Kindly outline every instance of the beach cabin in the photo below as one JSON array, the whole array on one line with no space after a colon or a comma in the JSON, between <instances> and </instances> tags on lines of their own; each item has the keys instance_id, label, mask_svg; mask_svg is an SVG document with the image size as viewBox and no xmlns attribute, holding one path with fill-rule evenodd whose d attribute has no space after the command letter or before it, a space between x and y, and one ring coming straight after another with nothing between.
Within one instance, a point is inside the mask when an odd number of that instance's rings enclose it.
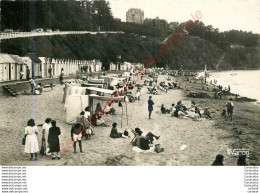
<instances>
[{"instance_id":1,"label":"beach cabin","mask_svg":"<svg viewBox=\"0 0 260 193\"><path fill-rule=\"evenodd\" d=\"M99 60L95 60L96 62L96 72L100 72L102 69L102 62Z\"/></svg>"},{"instance_id":2,"label":"beach cabin","mask_svg":"<svg viewBox=\"0 0 260 193\"><path fill-rule=\"evenodd\" d=\"M29 58L30 58L32 63L30 64L33 65L34 69L33 68L34 77L42 77L42 63L41 61L35 53L31 53L27 54Z\"/></svg>"},{"instance_id":3,"label":"beach cabin","mask_svg":"<svg viewBox=\"0 0 260 193\"><path fill-rule=\"evenodd\" d=\"M39 57L40 61L41 59L42 67L42 77L48 77L48 66L50 65L49 62L48 58L44 57Z\"/></svg>"},{"instance_id":4,"label":"beach cabin","mask_svg":"<svg viewBox=\"0 0 260 193\"><path fill-rule=\"evenodd\" d=\"M42 65L42 61L38 58L36 54L32 53L28 54L26 55L28 56L22 57L21 57L22 59L26 64L30 70L30 78L35 77L43 77L42 70L43 69Z\"/></svg>"},{"instance_id":5,"label":"beach cabin","mask_svg":"<svg viewBox=\"0 0 260 193\"><path fill-rule=\"evenodd\" d=\"M110 63L110 67L109 70L112 71L118 70L118 64Z\"/></svg>"},{"instance_id":6,"label":"beach cabin","mask_svg":"<svg viewBox=\"0 0 260 193\"><path fill-rule=\"evenodd\" d=\"M17 80L26 79L26 64L19 56L1 53L0 56L0 82L8 81L12 81ZM23 77L22 75L23 73Z\"/></svg>"}]
</instances>

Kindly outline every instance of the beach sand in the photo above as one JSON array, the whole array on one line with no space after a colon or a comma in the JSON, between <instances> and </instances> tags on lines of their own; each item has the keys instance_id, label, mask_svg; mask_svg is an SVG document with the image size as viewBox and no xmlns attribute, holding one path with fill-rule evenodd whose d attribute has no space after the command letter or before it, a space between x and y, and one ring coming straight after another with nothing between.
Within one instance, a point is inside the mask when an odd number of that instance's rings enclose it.
<instances>
[{"instance_id":1,"label":"beach sand","mask_svg":"<svg viewBox=\"0 0 260 193\"><path fill-rule=\"evenodd\" d=\"M123 117L123 126L121 129L121 122L122 108L116 103L112 104L116 110L116 115L109 115L104 118L109 127L95 127L95 135L89 140L83 140L83 153L79 153L78 143L77 146L78 153L74 155L72 146L66 143L70 138L70 132L71 126L65 124L65 119L64 104L61 102L63 97L63 86L57 85L53 90L45 89L42 95L34 96L26 95L22 95L17 98L11 97L1 97L0 100L0 136L1 140L0 161L0 165L24 165L29 166L33 165L46 166L59 165L66 166L91 165L89 166L108 165L138 165L142 166L152 165L171 166L169 165L178 166L188 165L195 166L208 166L212 164L217 154L221 154L225 156L224 161L224 165L236 165L237 157L227 155L227 149L232 148L232 145L236 143L236 138L229 137L230 131L218 127L215 120L194 121L189 119L180 119L172 117L168 114L160 114L160 105L163 104L169 108L172 103L177 103L180 99L186 106L190 106L191 99L184 97L184 90L169 90L167 94L153 95L154 106L154 110L152 114L152 119L148 119L147 101L149 96L147 93L147 88L143 87L141 93L141 100L134 103L127 103L128 117L128 126L127 124L125 103L123 103L124 110ZM61 150L64 154L60 160L53 160L48 156L39 156L39 161L28 161L29 155L24 153L24 148L21 144L27 122L32 116L35 120L37 125L44 123L44 120L49 117L57 121L57 126L61 127L60 143L63 143ZM134 151L131 143L131 139L113 139L109 137L111 126L113 122L118 122L118 131L123 131L127 127L132 139L133 135L129 129L138 127L145 132L151 132L161 136L159 140L154 142L159 144L166 150L161 153L138 153ZM42 127L38 127L39 131L38 139L40 148L41 145L41 137ZM166 80L164 76L160 75L159 80ZM183 151L179 148L186 146Z\"/></svg>"}]
</instances>

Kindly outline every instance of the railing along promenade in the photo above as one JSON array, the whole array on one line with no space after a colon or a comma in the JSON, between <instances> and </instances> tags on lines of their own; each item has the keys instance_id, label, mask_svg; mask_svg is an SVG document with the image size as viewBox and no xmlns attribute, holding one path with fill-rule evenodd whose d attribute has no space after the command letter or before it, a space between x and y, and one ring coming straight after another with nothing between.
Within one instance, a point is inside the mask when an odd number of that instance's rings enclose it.
<instances>
[{"instance_id":1,"label":"railing along promenade","mask_svg":"<svg viewBox=\"0 0 260 193\"><path fill-rule=\"evenodd\" d=\"M33 37L40 36L47 36L60 35L77 34L94 34L92 35L99 34L106 34L110 33L112 34L123 33L125 32L109 31L102 31L98 32L86 31L58 31L56 32L13 32L9 33L1 32L0 35L0 40L8 39L21 38Z\"/></svg>"}]
</instances>

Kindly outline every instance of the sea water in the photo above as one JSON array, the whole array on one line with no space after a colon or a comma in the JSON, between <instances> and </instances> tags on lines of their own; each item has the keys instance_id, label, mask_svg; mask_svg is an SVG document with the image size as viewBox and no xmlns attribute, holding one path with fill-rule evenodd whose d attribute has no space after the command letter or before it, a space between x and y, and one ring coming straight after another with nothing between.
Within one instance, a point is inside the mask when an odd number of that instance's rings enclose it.
<instances>
[{"instance_id":1,"label":"sea water","mask_svg":"<svg viewBox=\"0 0 260 193\"><path fill-rule=\"evenodd\" d=\"M230 85L232 94L233 93L238 94L245 97L256 99L257 99L259 103L260 99L260 70L239 70L235 71L231 71L213 72L210 73L210 78L209 76L208 81L215 79L217 80L217 85L220 85L219 84L223 86L223 89L228 87L228 85Z\"/></svg>"}]
</instances>

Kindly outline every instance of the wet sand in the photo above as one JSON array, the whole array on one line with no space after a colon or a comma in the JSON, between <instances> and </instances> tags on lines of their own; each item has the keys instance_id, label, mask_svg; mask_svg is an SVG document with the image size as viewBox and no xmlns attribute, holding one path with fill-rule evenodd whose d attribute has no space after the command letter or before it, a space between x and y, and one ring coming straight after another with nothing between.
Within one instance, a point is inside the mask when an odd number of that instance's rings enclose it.
<instances>
[{"instance_id":1,"label":"wet sand","mask_svg":"<svg viewBox=\"0 0 260 193\"><path fill-rule=\"evenodd\" d=\"M160 110L161 103L169 108L172 103L176 103L181 99L186 106L190 106L191 99L185 97L183 90L169 90L167 94L153 95L154 107L151 120L148 119L147 101L148 99L147 88L143 87L141 93L141 100L134 103L128 103L128 126L127 123L125 109L125 103L123 103L124 111L123 127L121 129L121 118L122 108L116 103L113 105L116 110L116 115L110 115L104 118L109 127L95 127L95 134L91 140L83 140L83 149L84 153L73 154L73 148L67 147L67 153L61 157L61 160L53 160L48 156L40 156L38 161L28 161L29 155L24 153L24 146L20 145L24 134L24 129L29 119L33 116L37 125L42 124L48 116L57 121L57 126L61 127L60 143L64 144L61 149L62 152L66 152L66 141L70 140L70 132L71 126L65 124L65 119L64 104L61 102L63 97L63 86L57 85L53 90L45 89L42 95L34 96L22 95L17 98L9 97L1 97L0 100L0 136L1 140L0 159L0 165L38 165L42 166L63 165L69 165L73 166L84 165L162 165L172 165L177 166L181 165L204 166L210 166L218 153L225 156L224 165L236 165L236 157L228 156L227 151L236 140L233 138L225 138L230 135L229 131L217 128L214 120L195 121L188 119L178 119L167 114L161 115ZM117 122L119 131L123 131L126 127L127 129L138 127L145 132L151 131L161 136L159 140L155 142L160 144L166 150L161 153L138 153L132 150L131 139L113 139L109 137L111 126L113 122ZM41 137L42 127L39 127L39 136L38 134L39 147L41 147ZM183 150L179 150L182 145L188 146ZM164 76L159 76L159 80L166 80ZM130 131L132 139L133 134Z\"/></svg>"}]
</instances>

